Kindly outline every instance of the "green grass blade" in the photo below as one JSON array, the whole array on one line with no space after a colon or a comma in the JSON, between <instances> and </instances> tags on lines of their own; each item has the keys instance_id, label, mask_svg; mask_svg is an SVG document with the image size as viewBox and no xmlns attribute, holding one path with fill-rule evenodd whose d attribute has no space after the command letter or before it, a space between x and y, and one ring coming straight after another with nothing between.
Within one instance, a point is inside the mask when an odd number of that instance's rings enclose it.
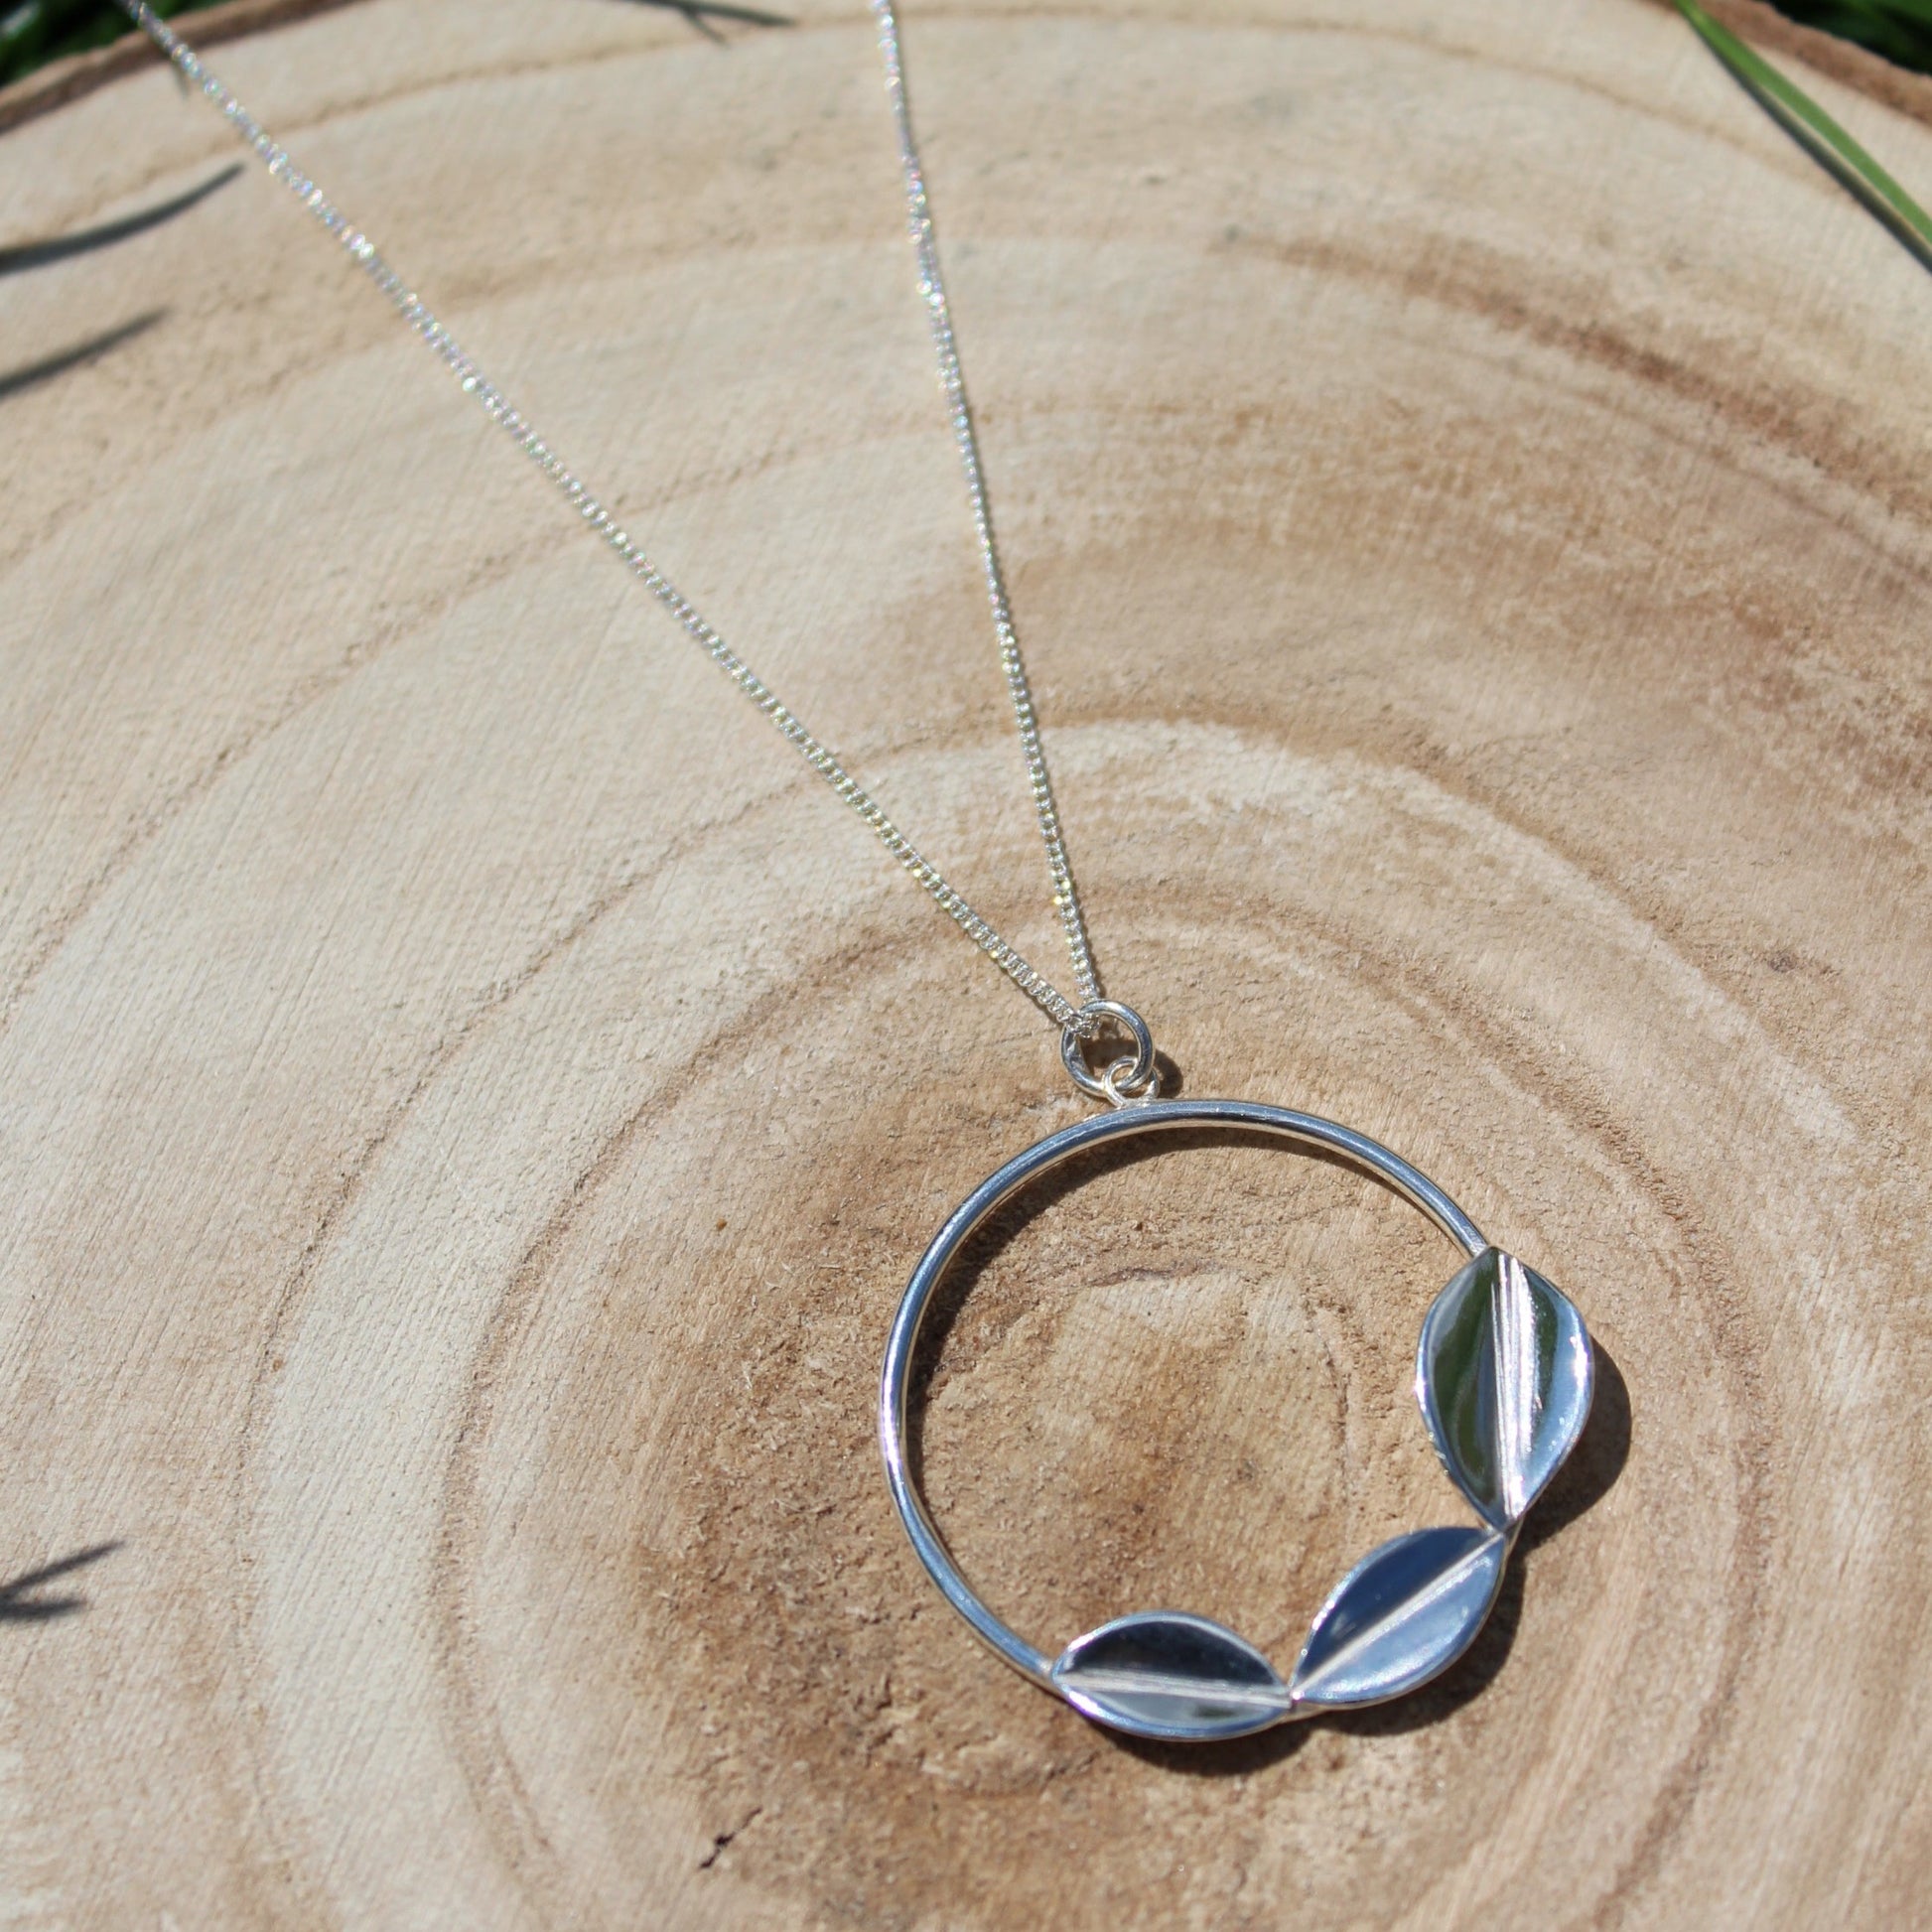
<instances>
[{"instance_id":1,"label":"green grass blade","mask_svg":"<svg viewBox=\"0 0 1932 1932\"><path fill-rule=\"evenodd\" d=\"M1910 236L1926 257L1932 257L1932 217L1876 160L1819 105L1744 43L1711 17L1693 0L1674 0L1681 14L1740 83L1878 211Z\"/></svg>"}]
</instances>

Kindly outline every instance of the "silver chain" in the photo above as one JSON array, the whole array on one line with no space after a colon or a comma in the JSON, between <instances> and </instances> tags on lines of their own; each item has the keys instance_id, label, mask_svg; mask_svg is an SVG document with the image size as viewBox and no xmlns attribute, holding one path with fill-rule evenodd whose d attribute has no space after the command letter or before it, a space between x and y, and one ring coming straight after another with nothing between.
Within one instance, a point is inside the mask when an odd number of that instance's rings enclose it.
<instances>
[{"instance_id":1,"label":"silver chain","mask_svg":"<svg viewBox=\"0 0 1932 1932\"><path fill-rule=\"evenodd\" d=\"M1060 920L1083 1005L1075 1007L999 934L916 849L838 759L726 642L481 369L360 229L353 226L179 35L142 0L117 2L191 84L217 106L236 133L363 272L489 417L560 490L580 516L669 612L683 629L795 748L945 913L1057 1027L1085 1041L1107 1025L1085 928L1065 850L1021 650L999 562L983 473L940 269L923 176L908 114L897 25L891 0L873 0L899 146L908 223L955 443L965 472L986 586Z\"/></svg>"},{"instance_id":2,"label":"silver chain","mask_svg":"<svg viewBox=\"0 0 1932 1932\"><path fill-rule=\"evenodd\" d=\"M897 138L909 232L917 260L920 285L952 430L967 485L987 595L1052 883L1054 903L1084 1003L1101 1000L1084 921L1070 870L1023 657L995 540L989 498L942 273L922 165L911 123L897 14L893 0L872 0Z\"/></svg>"}]
</instances>

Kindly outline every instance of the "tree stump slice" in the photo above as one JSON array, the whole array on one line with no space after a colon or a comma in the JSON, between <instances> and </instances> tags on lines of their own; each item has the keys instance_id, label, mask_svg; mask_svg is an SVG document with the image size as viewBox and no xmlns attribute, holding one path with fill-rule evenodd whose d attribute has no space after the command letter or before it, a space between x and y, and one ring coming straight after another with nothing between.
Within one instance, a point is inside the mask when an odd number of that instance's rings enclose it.
<instances>
[{"instance_id":1,"label":"tree stump slice","mask_svg":"<svg viewBox=\"0 0 1932 1932\"><path fill-rule=\"evenodd\" d=\"M1148 1014L1189 1092L1245 1094L1341 1118L1404 1152L1583 1308L1604 1351L1598 1412L1468 1661L1409 1703L1199 1754L1122 1744L999 1668L929 1590L891 1513L873 1438L878 1358L902 1282L945 1211L1007 1156L1082 1111L1039 1025L556 500L293 207L157 66L12 130L0 241L29 245L182 203L109 246L6 262L0 709L0 1414L9 1483L0 1544L0 1918L22 1927L1903 1926L1930 1911L1927 1473L1932 485L1925 271L1755 111L1671 14L1637 0L1314 0L1189 5L912 12L907 60L1018 611L1107 987ZM1056 939L914 289L869 20L814 1L784 30L618 6L372 0L224 46L214 64L701 606L987 914L1051 974ZM1418 1323L1457 1257L1406 1207L1328 1164L1211 1139L1089 1173L987 1251L931 1353L921 1451L937 1520L989 1601L1045 1648L1138 1607L1215 1615L1287 1664L1329 1586L1382 1537L1462 1517L1409 1393ZM1815 84L1907 183L1932 184L1931 89Z\"/></svg>"}]
</instances>

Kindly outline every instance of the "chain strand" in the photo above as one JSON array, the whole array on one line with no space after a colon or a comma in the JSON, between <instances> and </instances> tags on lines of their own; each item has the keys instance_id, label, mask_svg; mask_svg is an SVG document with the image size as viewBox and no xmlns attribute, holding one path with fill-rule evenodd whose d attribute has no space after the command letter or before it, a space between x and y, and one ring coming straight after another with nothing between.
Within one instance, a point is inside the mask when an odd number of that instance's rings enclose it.
<instances>
[{"instance_id":1,"label":"chain strand","mask_svg":"<svg viewBox=\"0 0 1932 1932\"><path fill-rule=\"evenodd\" d=\"M942 273L922 163L911 123L895 0L872 0L898 145L909 232L952 432L965 477L990 610L1051 878L1053 899L1083 1001L1092 1003L1102 996L1064 843L1025 664L995 540L990 502Z\"/></svg>"},{"instance_id":2,"label":"chain strand","mask_svg":"<svg viewBox=\"0 0 1932 1932\"><path fill-rule=\"evenodd\" d=\"M240 138L368 277L424 345L438 355L466 393L500 427L690 636L871 829L889 853L995 965L1056 1026L1088 1038L1100 1024L1063 996L976 910L919 852L838 759L728 644L469 355L363 232L353 226L179 35L142 0L116 1L188 81L217 107ZM990 514L934 248L923 184L907 118L895 20L888 0L876 0L891 96L898 127L910 222L955 437L966 470L990 600L1054 885L1054 898L1084 1000L1099 997L1084 926L1068 869L1029 690L993 542Z\"/></svg>"}]
</instances>

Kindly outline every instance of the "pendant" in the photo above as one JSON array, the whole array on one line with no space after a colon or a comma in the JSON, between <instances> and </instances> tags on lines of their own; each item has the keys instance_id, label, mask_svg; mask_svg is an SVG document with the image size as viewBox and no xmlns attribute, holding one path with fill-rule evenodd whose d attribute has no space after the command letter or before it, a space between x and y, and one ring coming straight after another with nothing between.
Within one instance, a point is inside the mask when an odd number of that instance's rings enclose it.
<instances>
[{"instance_id":1,"label":"pendant","mask_svg":"<svg viewBox=\"0 0 1932 1932\"><path fill-rule=\"evenodd\" d=\"M1115 1101L1115 1111L1060 1129L1007 1162L952 1213L912 1272L891 1331L882 1380L879 1434L893 1500L915 1553L938 1588L985 1644L1023 1675L1096 1723L1145 1738L1193 1741L1232 1739L1291 1721L1379 1704L1421 1688L1464 1655L1493 1608L1522 1520L1582 1435L1592 1396L1591 1346L1580 1311L1542 1276L1493 1246L1436 1183L1376 1141L1322 1118L1245 1100L1159 1100L1151 1038L1139 1017L1110 1003L1100 1010L1133 1033L1138 1052L1095 1077L1070 1030L1062 1042L1068 1067L1083 1087ZM1105 1144L1201 1127L1238 1128L1336 1156L1389 1185L1462 1249L1467 1261L1436 1298L1422 1324L1414 1388L1442 1464L1478 1519L1475 1524L1418 1529L1381 1545L1342 1578L1316 1614L1292 1671L1284 1678L1252 1644L1213 1620L1180 1612L1143 1611L1110 1620L1049 1656L1009 1628L970 1587L940 1538L909 1470L908 1406L914 1349L932 1296L960 1250L997 1209L1064 1163Z\"/></svg>"}]
</instances>

